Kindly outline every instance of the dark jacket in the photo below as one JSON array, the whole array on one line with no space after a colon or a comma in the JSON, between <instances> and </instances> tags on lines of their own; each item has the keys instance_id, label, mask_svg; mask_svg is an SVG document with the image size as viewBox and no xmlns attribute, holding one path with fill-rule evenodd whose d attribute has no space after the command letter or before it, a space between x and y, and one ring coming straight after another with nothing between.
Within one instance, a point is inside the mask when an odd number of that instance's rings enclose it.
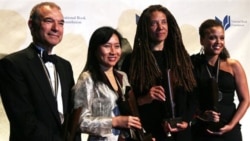
<instances>
[{"instance_id":1,"label":"dark jacket","mask_svg":"<svg viewBox=\"0 0 250 141\"><path fill-rule=\"evenodd\" d=\"M30 46L22 50L7 56L0 60L0 77L1 95L3 104L10 123L10 141L60 141L64 140L67 119L68 115L72 108L70 101L70 95L71 89L74 84L73 73L71 65L69 62L58 56L56 56L56 69L59 75L61 86L64 114L64 124L61 124L59 115L57 109L57 103L48 80L45 71L32 43Z\"/></svg>"}]
</instances>

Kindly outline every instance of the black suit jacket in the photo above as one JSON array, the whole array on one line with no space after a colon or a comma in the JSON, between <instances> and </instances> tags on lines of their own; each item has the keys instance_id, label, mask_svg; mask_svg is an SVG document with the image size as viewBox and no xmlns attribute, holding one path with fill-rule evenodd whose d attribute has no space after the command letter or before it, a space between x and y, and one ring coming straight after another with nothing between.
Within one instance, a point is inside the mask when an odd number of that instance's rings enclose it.
<instances>
[{"instance_id":1,"label":"black suit jacket","mask_svg":"<svg viewBox=\"0 0 250 141\"><path fill-rule=\"evenodd\" d=\"M32 44L25 49L9 55L4 58L0 60L0 76L1 95L3 104L10 123L10 141L62 141L65 135L65 126L67 122L67 117L73 106L70 101L70 95L71 89L74 84L73 73L71 65L69 62L60 57L56 56L57 61L55 65L60 78L60 81L62 90L62 94L65 123L61 126L60 119L58 112L56 100L54 96L49 82L47 78L41 62L34 48L34 44Z\"/></svg>"}]
</instances>

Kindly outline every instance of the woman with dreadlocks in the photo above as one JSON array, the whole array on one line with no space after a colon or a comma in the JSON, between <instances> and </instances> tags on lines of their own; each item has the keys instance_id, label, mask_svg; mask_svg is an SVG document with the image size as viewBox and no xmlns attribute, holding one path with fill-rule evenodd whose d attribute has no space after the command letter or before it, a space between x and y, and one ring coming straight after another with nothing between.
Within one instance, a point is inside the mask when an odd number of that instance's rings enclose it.
<instances>
[{"instance_id":1,"label":"woman with dreadlocks","mask_svg":"<svg viewBox=\"0 0 250 141\"><path fill-rule=\"evenodd\" d=\"M133 52L125 58L122 68L123 71L127 72L132 87L137 99L142 124L146 131L151 133L155 137L157 141L167 141L171 140L178 141L189 141L191 137L190 130L188 126L194 112L193 101L193 90L196 86L196 82L192 70L192 64L189 55L186 50L183 43L180 30L174 17L168 9L160 5L151 5L143 11L137 25L136 34L134 40ZM168 70L171 70L172 86L174 108L171 108L171 98L168 86ZM170 122L166 122L166 119L173 118L174 116L183 118L177 124L170 126Z\"/></svg>"}]
</instances>

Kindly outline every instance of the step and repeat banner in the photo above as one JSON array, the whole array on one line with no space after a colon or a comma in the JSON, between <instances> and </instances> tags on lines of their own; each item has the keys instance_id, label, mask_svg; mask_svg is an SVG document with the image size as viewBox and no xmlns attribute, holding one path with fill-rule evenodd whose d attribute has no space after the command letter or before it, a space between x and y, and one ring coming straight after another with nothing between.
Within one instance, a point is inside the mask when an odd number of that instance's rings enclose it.
<instances>
[{"instance_id":1,"label":"step and repeat banner","mask_svg":"<svg viewBox=\"0 0 250 141\"><path fill-rule=\"evenodd\" d=\"M61 6L64 16L65 24L64 37L61 43L54 48L55 53L65 58L71 62L73 68L75 81L85 65L89 39L94 30L101 26L111 26L119 30L126 40L125 46L128 49L132 48L134 35L136 28L136 23L137 19L145 8L152 4L160 4L168 8L175 17L180 27L185 45L190 55L199 52L201 46L199 42L198 27L205 19L218 19L227 27L225 33L226 46L228 49L232 58L239 60L242 64L246 72L250 85L250 66L248 63L248 59L250 52L250 1L248 0L190 0L73 0L75 1L67 0L50 0ZM20 1L8 0L0 0L0 58L10 53L26 48L32 40L27 24L27 22L31 8L36 4L43 1L37 0L24 0ZM0 141L7 141L9 134L9 127L7 119L1 103L0 104ZM250 130L250 113L249 110L241 121L242 124L243 140L247 141L250 140L250 136L247 135L248 130Z\"/></svg>"}]
</instances>

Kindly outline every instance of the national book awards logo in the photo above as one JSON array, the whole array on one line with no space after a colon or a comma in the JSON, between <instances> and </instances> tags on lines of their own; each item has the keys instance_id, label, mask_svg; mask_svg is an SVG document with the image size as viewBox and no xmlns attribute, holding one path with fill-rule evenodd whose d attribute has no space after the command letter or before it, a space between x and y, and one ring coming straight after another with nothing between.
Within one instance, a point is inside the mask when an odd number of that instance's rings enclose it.
<instances>
[{"instance_id":1,"label":"national book awards logo","mask_svg":"<svg viewBox=\"0 0 250 141\"><path fill-rule=\"evenodd\" d=\"M224 27L224 30L226 30L231 27L234 26L240 27L244 27L248 22L247 20L239 20L231 19L231 16L227 15L225 17L221 19L216 16L215 15L215 20L221 22Z\"/></svg>"}]
</instances>

